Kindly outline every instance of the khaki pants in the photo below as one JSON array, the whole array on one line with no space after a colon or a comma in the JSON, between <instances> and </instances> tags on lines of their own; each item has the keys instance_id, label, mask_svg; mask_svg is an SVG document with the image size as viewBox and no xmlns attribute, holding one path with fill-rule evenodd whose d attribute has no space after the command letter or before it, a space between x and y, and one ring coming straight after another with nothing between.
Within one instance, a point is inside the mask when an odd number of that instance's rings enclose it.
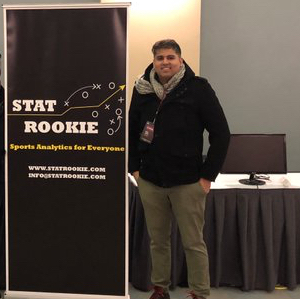
<instances>
[{"instance_id":1,"label":"khaki pants","mask_svg":"<svg viewBox=\"0 0 300 299\"><path fill-rule=\"evenodd\" d=\"M138 181L139 191L144 209L149 236L151 241L150 246L152 262L152 270L151 279L153 284L168 289L170 284L171 268L171 244L170 239L171 231L172 211L175 216L179 228L186 257L188 274L188 280L189 288L197 294L205 297L209 295L210 291L209 269L207 249L203 237L204 215L206 195L199 183L176 186L169 188L165 188L159 187L139 177Z\"/></svg>"}]
</instances>

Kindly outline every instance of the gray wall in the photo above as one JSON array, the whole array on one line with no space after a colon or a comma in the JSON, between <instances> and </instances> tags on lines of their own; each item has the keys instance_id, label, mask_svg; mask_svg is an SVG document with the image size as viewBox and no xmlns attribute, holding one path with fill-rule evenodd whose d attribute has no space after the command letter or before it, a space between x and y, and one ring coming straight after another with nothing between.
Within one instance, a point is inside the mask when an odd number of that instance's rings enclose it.
<instances>
[{"instance_id":1,"label":"gray wall","mask_svg":"<svg viewBox=\"0 0 300 299\"><path fill-rule=\"evenodd\" d=\"M232 133L287 133L287 139L288 171L300 171L300 0L202 0L201 51L201 76L208 78L220 100L227 116Z\"/></svg>"}]
</instances>

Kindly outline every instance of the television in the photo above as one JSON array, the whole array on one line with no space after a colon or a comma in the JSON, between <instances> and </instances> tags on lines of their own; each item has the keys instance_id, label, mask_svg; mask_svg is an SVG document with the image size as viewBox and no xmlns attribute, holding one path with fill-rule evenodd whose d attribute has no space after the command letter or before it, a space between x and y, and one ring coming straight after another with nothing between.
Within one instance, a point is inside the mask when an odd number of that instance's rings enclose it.
<instances>
[{"instance_id":1,"label":"television","mask_svg":"<svg viewBox=\"0 0 300 299\"><path fill-rule=\"evenodd\" d=\"M261 185L265 184L265 181L259 179L256 174L282 174L287 173L286 150L286 134L231 134L230 141L226 157L224 163L220 172L226 174L249 174L249 178L239 180L240 183L248 185Z\"/></svg>"}]
</instances>

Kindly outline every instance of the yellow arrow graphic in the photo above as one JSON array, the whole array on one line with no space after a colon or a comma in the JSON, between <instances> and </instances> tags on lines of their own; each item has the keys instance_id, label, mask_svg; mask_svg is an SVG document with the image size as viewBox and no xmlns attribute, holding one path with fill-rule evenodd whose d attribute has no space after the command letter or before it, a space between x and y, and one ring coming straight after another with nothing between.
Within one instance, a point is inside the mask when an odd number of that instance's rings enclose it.
<instances>
[{"instance_id":1,"label":"yellow arrow graphic","mask_svg":"<svg viewBox=\"0 0 300 299\"><path fill-rule=\"evenodd\" d=\"M122 91L125 89L126 85L120 85L118 90L117 90L98 105L87 106L83 106L71 107L67 109L67 110L60 114L8 114L8 116L57 116L62 116L71 110L80 109L98 108L108 101L110 99L120 91Z\"/></svg>"}]
</instances>

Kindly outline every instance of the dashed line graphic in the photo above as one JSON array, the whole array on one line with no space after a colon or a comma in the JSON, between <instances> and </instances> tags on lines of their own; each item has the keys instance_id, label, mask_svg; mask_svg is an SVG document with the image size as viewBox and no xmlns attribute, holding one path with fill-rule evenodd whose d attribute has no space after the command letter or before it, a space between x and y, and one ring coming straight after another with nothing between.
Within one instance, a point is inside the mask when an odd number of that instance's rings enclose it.
<instances>
[{"instance_id":1,"label":"dashed line graphic","mask_svg":"<svg viewBox=\"0 0 300 299\"><path fill-rule=\"evenodd\" d=\"M98 108L100 107L108 101L115 95L119 92L124 90L126 85L120 85L118 89L104 100L97 105L79 106L70 107L62 113L56 114L55 113L51 114L25 114L24 113L20 114L16 113L10 114L7 115L10 116L41 116L43 117L47 116L54 117L59 117L64 115L70 111L73 110L79 109L83 109ZM89 86L83 87L74 92L65 102L65 103L69 103L69 101L74 95L80 91L85 89L89 87L91 87L94 89L100 89L102 85L98 84L93 84L93 86ZM107 104L105 109L109 109L109 104L108 106Z\"/></svg>"}]
</instances>

